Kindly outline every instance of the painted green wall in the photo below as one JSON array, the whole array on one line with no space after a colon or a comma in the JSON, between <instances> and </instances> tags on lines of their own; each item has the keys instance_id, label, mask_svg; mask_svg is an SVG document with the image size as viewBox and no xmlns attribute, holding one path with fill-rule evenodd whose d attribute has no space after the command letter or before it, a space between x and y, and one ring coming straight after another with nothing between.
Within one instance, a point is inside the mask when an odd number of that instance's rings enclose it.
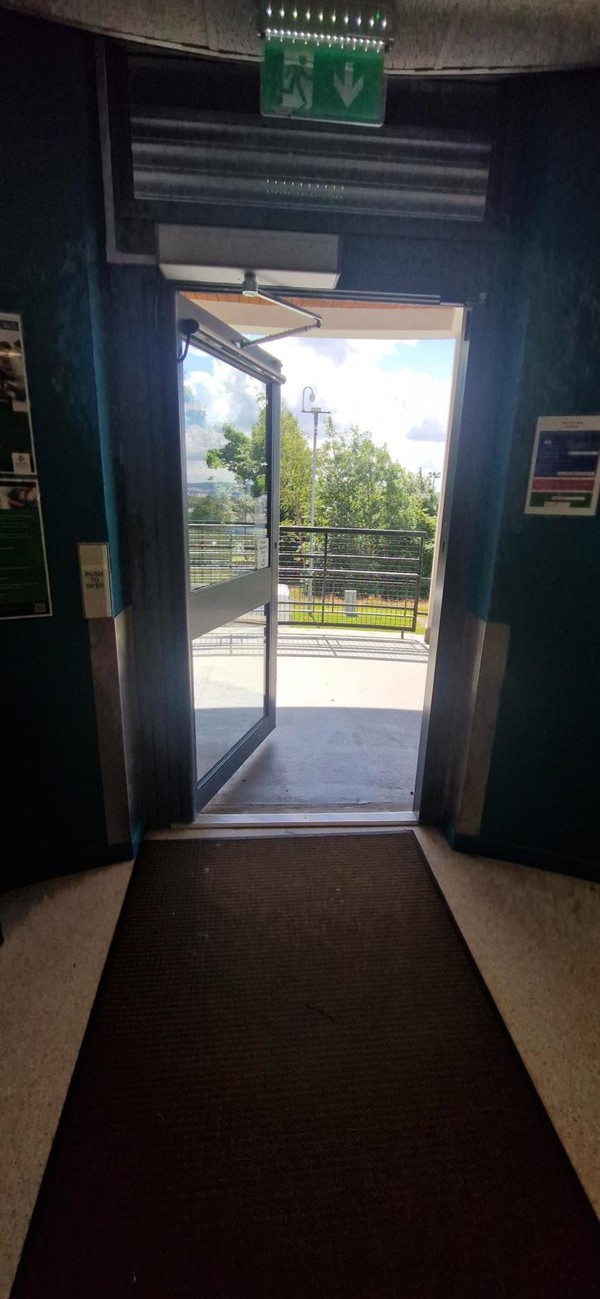
<instances>
[{"instance_id":1,"label":"painted green wall","mask_svg":"<svg viewBox=\"0 0 600 1299\"><path fill-rule=\"evenodd\" d=\"M87 626L82 617L76 542L111 540L117 610L122 600L116 500L102 362L101 200L91 39L75 32L1 12L0 17L0 92L2 108L0 231L0 309L22 315L53 605L53 618L0 623L3 675L1 722L9 778L3 785L3 882L20 882L39 874L54 874L121 855L118 850L107 848Z\"/></svg>"}]
</instances>

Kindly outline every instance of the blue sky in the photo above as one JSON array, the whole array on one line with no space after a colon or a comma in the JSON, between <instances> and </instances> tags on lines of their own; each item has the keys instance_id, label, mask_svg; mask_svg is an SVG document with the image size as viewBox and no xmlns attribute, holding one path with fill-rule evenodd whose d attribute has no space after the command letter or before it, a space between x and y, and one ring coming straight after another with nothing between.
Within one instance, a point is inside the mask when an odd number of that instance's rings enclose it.
<instances>
[{"instance_id":1,"label":"blue sky","mask_svg":"<svg viewBox=\"0 0 600 1299\"><path fill-rule=\"evenodd\" d=\"M212 357L202 355L197 351L192 349L189 353L185 365L186 379L189 374L204 372L213 373L214 369L214 363Z\"/></svg>"},{"instance_id":2,"label":"blue sky","mask_svg":"<svg viewBox=\"0 0 600 1299\"><path fill-rule=\"evenodd\" d=\"M308 384L316 391L316 404L331 411L336 426L343 430L354 424L371 432L376 444L387 444L393 456L410 469L442 470L450 400L454 344L453 340L390 340L324 339L313 337L285 339L267 346L281 360L286 380L282 394L284 402L295 412L308 435L312 435L312 417L301 413L303 387ZM256 407L257 383L241 373L191 349L185 367L185 378L194 386L207 412L208 422L217 429L227 419L245 430L249 429ZM190 466L192 481L197 468Z\"/></svg>"},{"instance_id":3,"label":"blue sky","mask_svg":"<svg viewBox=\"0 0 600 1299\"><path fill-rule=\"evenodd\" d=\"M413 372L425 374L437 379L444 380L451 375L454 351L454 339L440 339L438 340L418 340L413 343L410 355L410 367ZM393 371L401 368L406 362L406 349L402 343L396 343L393 352L386 354L381 358L380 367L383 371Z\"/></svg>"}]
</instances>

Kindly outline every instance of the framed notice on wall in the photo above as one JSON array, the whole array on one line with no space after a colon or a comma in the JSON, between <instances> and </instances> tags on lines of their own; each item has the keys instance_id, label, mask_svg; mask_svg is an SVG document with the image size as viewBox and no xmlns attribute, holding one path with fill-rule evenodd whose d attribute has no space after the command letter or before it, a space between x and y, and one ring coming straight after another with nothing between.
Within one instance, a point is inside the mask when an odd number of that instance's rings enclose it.
<instances>
[{"instance_id":1,"label":"framed notice on wall","mask_svg":"<svg viewBox=\"0 0 600 1299\"><path fill-rule=\"evenodd\" d=\"M21 321L18 315L0 311L0 475L22 476L36 473L31 419Z\"/></svg>"},{"instance_id":2,"label":"framed notice on wall","mask_svg":"<svg viewBox=\"0 0 600 1299\"><path fill-rule=\"evenodd\" d=\"M5 480L0 482L0 620L28 617L48 616L52 613L38 482L35 478Z\"/></svg>"},{"instance_id":3,"label":"framed notice on wall","mask_svg":"<svg viewBox=\"0 0 600 1299\"><path fill-rule=\"evenodd\" d=\"M525 509L526 514L553 516L585 517L596 513L600 488L600 415L592 416L540 417L537 422Z\"/></svg>"},{"instance_id":4,"label":"framed notice on wall","mask_svg":"<svg viewBox=\"0 0 600 1299\"><path fill-rule=\"evenodd\" d=\"M0 620L48 616L52 613L39 486L36 469L30 407L21 322L19 314L0 311Z\"/></svg>"}]
</instances>

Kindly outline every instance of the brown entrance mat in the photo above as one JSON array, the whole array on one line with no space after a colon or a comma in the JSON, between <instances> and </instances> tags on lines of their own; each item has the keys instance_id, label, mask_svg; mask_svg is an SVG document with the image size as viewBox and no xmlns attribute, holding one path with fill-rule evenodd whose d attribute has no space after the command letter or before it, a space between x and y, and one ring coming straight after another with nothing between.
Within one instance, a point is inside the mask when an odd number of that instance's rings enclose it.
<instances>
[{"instance_id":1,"label":"brown entrance mat","mask_svg":"<svg viewBox=\"0 0 600 1299\"><path fill-rule=\"evenodd\" d=\"M37 1204L13 1294L16 1299L389 1299L597 1299L600 1292L599 1226L425 863L412 833L148 843L139 856Z\"/></svg>"}]
</instances>

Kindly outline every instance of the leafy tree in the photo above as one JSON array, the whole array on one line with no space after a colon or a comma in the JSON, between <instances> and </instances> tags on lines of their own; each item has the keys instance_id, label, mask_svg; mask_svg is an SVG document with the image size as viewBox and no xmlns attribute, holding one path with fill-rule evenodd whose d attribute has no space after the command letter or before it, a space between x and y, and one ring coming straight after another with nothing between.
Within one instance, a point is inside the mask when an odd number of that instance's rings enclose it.
<instances>
[{"instance_id":1,"label":"leafy tree","mask_svg":"<svg viewBox=\"0 0 600 1299\"><path fill-rule=\"evenodd\" d=\"M438 509L438 498L431 480L420 471L412 472L393 459L387 446L376 446L370 433L361 431L354 425L347 434L337 431L330 418L327 425L326 439L319 452L318 463L316 523L332 526L417 530L425 533L423 565L423 592L428 593Z\"/></svg>"},{"instance_id":2,"label":"leafy tree","mask_svg":"<svg viewBox=\"0 0 600 1299\"><path fill-rule=\"evenodd\" d=\"M311 453L297 419L287 407L283 406L281 416L280 516L282 521L296 524L308 523L310 500ZM223 427L225 443L223 447L208 451L207 462L209 468L224 467L232 471L241 485L249 484L253 497L261 496L266 488L265 440L266 420L266 403L261 401L256 419L249 435L227 423Z\"/></svg>"},{"instance_id":3,"label":"leafy tree","mask_svg":"<svg viewBox=\"0 0 600 1299\"><path fill-rule=\"evenodd\" d=\"M298 524L310 522L311 468L312 458L310 448L297 420L291 411L284 407L281 418L281 463L280 486L280 517L283 522Z\"/></svg>"},{"instance_id":4,"label":"leafy tree","mask_svg":"<svg viewBox=\"0 0 600 1299\"><path fill-rule=\"evenodd\" d=\"M189 522L196 523L227 523L235 520L235 514L228 499L206 494L195 498L188 515Z\"/></svg>"},{"instance_id":5,"label":"leafy tree","mask_svg":"<svg viewBox=\"0 0 600 1299\"><path fill-rule=\"evenodd\" d=\"M329 416L325 439L318 453L315 520L318 525L327 526L416 530L424 532L423 592L428 593L439 500L431 479L421 471L411 472L393 458L387 446L376 446L371 433L354 426L346 434L338 431ZM306 525L309 520L311 476L311 450L295 415L283 405L281 417L281 521ZM227 423L223 427L224 445L218 449L209 450L206 457L209 468L226 468L232 471L239 483L254 497L263 495L266 483L265 442L266 405L262 400L249 435ZM213 521L218 521L215 514L215 499L209 503ZM206 507L199 503L193 508L203 513Z\"/></svg>"},{"instance_id":6,"label":"leafy tree","mask_svg":"<svg viewBox=\"0 0 600 1299\"><path fill-rule=\"evenodd\" d=\"M222 428L224 443L223 447L209 449L205 458L208 468L225 468L233 472L241 486L248 485L253 496L258 497L264 493L265 469L264 437L261 443L258 431L254 425L250 436L228 423L224 423Z\"/></svg>"},{"instance_id":7,"label":"leafy tree","mask_svg":"<svg viewBox=\"0 0 600 1299\"><path fill-rule=\"evenodd\" d=\"M330 417L328 418L326 439L318 455L317 498L316 518L320 525L373 528L389 526L385 518L385 492L392 462L386 448L376 447L370 433L361 433L355 425L345 434L337 432Z\"/></svg>"}]
</instances>

